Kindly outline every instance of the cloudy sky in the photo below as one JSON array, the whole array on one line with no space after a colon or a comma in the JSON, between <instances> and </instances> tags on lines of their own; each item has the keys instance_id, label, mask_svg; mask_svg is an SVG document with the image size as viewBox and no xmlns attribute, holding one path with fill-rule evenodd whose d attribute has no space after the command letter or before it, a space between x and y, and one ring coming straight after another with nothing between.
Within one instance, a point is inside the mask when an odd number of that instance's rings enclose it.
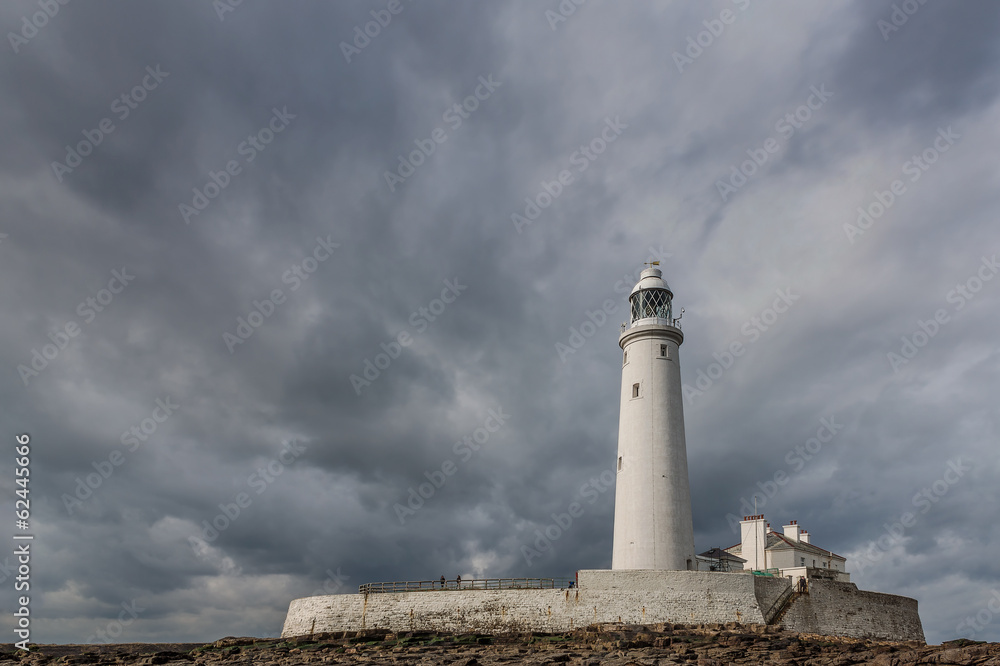
<instances>
[{"instance_id":1,"label":"cloudy sky","mask_svg":"<svg viewBox=\"0 0 1000 666\"><path fill-rule=\"evenodd\" d=\"M0 413L9 453L0 482L14 535L15 435L30 433L31 638L40 642L211 640L227 635L277 635L290 600L322 590L344 592L370 581L487 576L571 576L576 569L610 567L614 491L603 482L615 459L624 299L644 261L659 260L684 314L681 354L697 549L736 543L732 522L754 500L775 526L796 518L821 546L843 555L860 587L916 597L930 642L965 636L998 641L1000 582L998 427L1000 140L1000 6L992 2L615 2L585 1L295 3L181 1L72 3L19 0L2 4L0 200ZM543 553L536 534L576 500L585 510ZM4 608L15 610L15 556L8 554L0 571Z\"/></svg>"}]
</instances>

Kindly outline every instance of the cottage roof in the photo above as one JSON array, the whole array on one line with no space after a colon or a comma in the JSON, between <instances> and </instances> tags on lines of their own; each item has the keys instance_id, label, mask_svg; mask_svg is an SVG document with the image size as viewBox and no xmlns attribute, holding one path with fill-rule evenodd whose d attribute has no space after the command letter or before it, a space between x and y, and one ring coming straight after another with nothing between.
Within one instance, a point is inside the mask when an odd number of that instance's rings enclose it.
<instances>
[{"instance_id":1,"label":"cottage roof","mask_svg":"<svg viewBox=\"0 0 1000 666\"><path fill-rule=\"evenodd\" d=\"M717 547L709 550L701 554L699 556L711 559L723 559L734 562L742 563L746 562L746 560L727 551Z\"/></svg>"},{"instance_id":2,"label":"cottage roof","mask_svg":"<svg viewBox=\"0 0 1000 666\"><path fill-rule=\"evenodd\" d=\"M778 532L771 532L767 534L765 550L780 550L791 548L825 557L832 557L846 562L846 558L810 543L806 543L802 541L794 542ZM741 544L738 543L725 549L728 552L735 550L741 551Z\"/></svg>"}]
</instances>

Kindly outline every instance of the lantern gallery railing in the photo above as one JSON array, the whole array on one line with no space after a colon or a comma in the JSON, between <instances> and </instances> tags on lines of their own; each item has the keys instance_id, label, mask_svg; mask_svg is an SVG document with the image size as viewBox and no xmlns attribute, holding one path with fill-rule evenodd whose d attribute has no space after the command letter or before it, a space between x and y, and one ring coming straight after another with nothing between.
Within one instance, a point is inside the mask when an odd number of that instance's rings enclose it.
<instances>
[{"instance_id":1,"label":"lantern gallery railing","mask_svg":"<svg viewBox=\"0 0 1000 666\"><path fill-rule=\"evenodd\" d=\"M493 578L489 579L449 580L443 581L439 580L380 582L361 584L358 591L363 594L372 593L386 593L428 591L523 589L568 589L575 585L574 579L570 578Z\"/></svg>"}]
</instances>

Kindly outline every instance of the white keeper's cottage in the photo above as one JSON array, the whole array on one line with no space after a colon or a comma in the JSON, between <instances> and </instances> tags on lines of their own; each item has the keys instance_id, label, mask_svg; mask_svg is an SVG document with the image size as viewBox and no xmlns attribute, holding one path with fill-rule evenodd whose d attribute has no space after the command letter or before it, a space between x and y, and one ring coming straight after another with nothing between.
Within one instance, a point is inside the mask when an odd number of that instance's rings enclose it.
<instances>
[{"instance_id":1,"label":"white keeper's cottage","mask_svg":"<svg viewBox=\"0 0 1000 666\"><path fill-rule=\"evenodd\" d=\"M795 584L801 578L819 578L849 583L850 575L846 570L846 558L812 544L810 535L793 520L783 527L783 533L775 532L762 514L747 516L740 522L741 542L723 550L744 560L743 570L769 573L792 579Z\"/></svg>"}]
</instances>

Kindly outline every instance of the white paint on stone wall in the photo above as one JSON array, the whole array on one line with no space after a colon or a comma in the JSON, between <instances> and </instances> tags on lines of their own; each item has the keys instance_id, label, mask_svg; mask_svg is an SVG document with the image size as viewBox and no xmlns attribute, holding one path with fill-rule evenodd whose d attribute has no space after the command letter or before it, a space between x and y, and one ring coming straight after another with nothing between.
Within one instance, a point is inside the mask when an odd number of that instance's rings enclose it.
<instances>
[{"instance_id":1,"label":"white paint on stone wall","mask_svg":"<svg viewBox=\"0 0 1000 666\"><path fill-rule=\"evenodd\" d=\"M292 601L281 636L288 637L324 632L385 629L397 632L427 630L464 633L564 632L596 623L721 623L766 624L764 615L789 587L787 579L765 578L742 573L635 570L631 571L592 570L579 572L580 587L560 590L474 590L318 596ZM901 640L924 640L914 599L858 591L853 584L828 583L847 587L823 590L817 598L799 606L804 596L793 601L781 624L795 630L831 635L868 636Z\"/></svg>"},{"instance_id":2,"label":"white paint on stone wall","mask_svg":"<svg viewBox=\"0 0 1000 666\"><path fill-rule=\"evenodd\" d=\"M678 350L685 337L672 318L672 295L659 269L650 267L642 271L630 297L630 321L618 340L623 352L616 492L612 570L652 569L665 570L695 569L694 541L683 413L683 402Z\"/></svg>"},{"instance_id":3,"label":"white paint on stone wall","mask_svg":"<svg viewBox=\"0 0 1000 666\"><path fill-rule=\"evenodd\" d=\"M880 639L925 641L915 599L894 595L859 590L855 584L849 583L811 579L808 593L797 597L781 619L781 626L792 631Z\"/></svg>"}]
</instances>

